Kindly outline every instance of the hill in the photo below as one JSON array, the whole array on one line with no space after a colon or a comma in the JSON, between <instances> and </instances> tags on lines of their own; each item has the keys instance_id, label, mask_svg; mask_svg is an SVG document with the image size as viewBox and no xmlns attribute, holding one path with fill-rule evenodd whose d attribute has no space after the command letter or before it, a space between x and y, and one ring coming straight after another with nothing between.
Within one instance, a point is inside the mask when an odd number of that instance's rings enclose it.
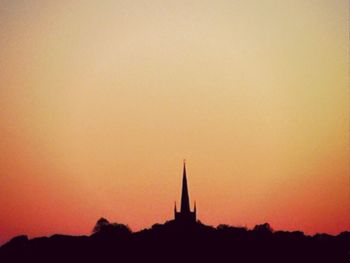
<instances>
[{"instance_id":1,"label":"hill","mask_svg":"<svg viewBox=\"0 0 350 263\"><path fill-rule=\"evenodd\" d=\"M198 221L194 223L181 224L175 221L169 221L164 224L156 224L148 229L133 233L126 225L109 222L105 219L101 218L97 223L90 236L78 236L56 235L30 239L26 236L19 236L14 238L0 248L0 262L330 262L334 263L349 262L350 242L350 232L344 232L336 236L324 234L319 234L312 236L308 236L301 232L273 231L267 222L250 230L244 228L221 225L215 228L205 225Z\"/></svg>"}]
</instances>

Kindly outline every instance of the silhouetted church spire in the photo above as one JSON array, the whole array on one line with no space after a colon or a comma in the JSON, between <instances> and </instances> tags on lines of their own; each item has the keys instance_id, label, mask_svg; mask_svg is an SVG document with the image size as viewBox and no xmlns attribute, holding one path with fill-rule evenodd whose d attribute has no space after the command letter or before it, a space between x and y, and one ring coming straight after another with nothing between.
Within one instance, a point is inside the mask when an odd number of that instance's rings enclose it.
<instances>
[{"instance_id":1,"label":"silhouetted church spire","mask_svg":"<svg viewBox=\"0 0 350 263\"><path fill-rule=\"evenodd\" d=\"M182 190L181 201L181 205L180 212L177 212L176 206L176 202L175 205L175 219L176 221L189 222L195 222L196 220L196 206L195 204L194 211L195 212L191 212L190 207L190 203L188 189L187 181L186 168L186 164L184 160L183 167Z\"/></svg>"},{"instance_id":2,"label":"silhouetted church spire","mask_svg":"<svg viewBox=\"0 0 350 263\"><path fill-rule=\"evenodd\" d=\"M187 182L186 171L186 165L184 160L183 166L183 170L182 187L181 205L181 209L180 212L185 213L190 211L189 197L188 190Z\"/></svg>"}]
</instances>

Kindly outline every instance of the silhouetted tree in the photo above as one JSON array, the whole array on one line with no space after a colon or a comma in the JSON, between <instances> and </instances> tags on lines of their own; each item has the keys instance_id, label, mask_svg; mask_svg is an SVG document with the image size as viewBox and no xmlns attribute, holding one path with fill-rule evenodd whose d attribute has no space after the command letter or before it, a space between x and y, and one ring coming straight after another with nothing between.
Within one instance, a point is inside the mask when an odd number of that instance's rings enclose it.
<instances>
[{"instance_id":1,"label":"silhouetted tree","mask_svg":"<svg viewBox=\"0 0 350 263\"><path fill-rule=\"evenodd\" d=\"M130 235L131 234L131 230L130 229L127 225L116 223L110 223L107 219L103 218L100 218L93 229L93 233L94 235L113 236L117 236L121 237Z\"/></svg>"},{"instance_id":2,"label":"silhouetted tree","mask_svg":"<svg viewBox=\"0 0 350 263\"><path fill-rule=\"evenodd\" d=\"M99 232L101 231L109 225L110 225L110 222L106 219L102 217L102 218L99 219L96 223L94 227L92 232L95 233Z\"/></svg>"},{"instance_id":3,"label":"silhouetted tree","mask_svg":"<svg viewBox=\"0 0 350 263\"><path fill-rule=\"evenodd\" d=\"M236 236L244 234L247 232L247 228L243 227L236 227L230 226L226 224L219 224L216 229L220 232L226 235L236 235Z\"/></svg>"},{"instance_id":4,"label":"silhouetted tree","mask_svg":"<svg viewBox=\"0 0 350 263\"><path fill-rule=\"evenodd\" d=\"M217 230L225 231L226 230L230 229L230 226L226 224L220 224L217 226Z\"/></svg>"},{"instance_id":5,"label":"silhouetted tree","mask_svg":"<svg viewBox=\"0 0 350 263\"><path fill-rule=\"evenodd\" d=\"M268 224L270 223L263 223L265 224L256 225L253 230L260 233L272 233L273 231L272 227Z\"/></svg>"}]
</instances>

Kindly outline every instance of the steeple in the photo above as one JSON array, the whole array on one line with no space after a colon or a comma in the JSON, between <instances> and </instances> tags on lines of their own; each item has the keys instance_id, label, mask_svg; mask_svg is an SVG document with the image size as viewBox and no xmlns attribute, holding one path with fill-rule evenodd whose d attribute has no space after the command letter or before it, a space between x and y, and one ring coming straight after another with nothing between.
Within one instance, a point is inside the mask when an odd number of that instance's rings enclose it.
<instances>
[{"instance_id":1,"label":"steeple","mask_svg":"<svg viewBox=\"0 0 350 263\"><path fill-rule=\"evenodd\" d=\"M181 205L181 209L180 212L182 213L186 213L190 212L190 206L188 190L187 184L186 169L186 164L184 160L183 166L183 170L182 187Z\"/></svg>"},{"instance_id":2,"label":"steeple","mask_svg":"<svg viewBox=\"0 0 350 263\"><path fill-rule=\"evenodd\" d=\"M175 204L174 211L175 217L175 221L186 223L196 222L196 206L195 204L194 209L193 213L190 209L190 204L188 188L187 182L186 167L185 161L184 160L183 167L182 187L181 202L181 207L179 212L177 212L176 206L176 202Z\"/></svg>"}]
</instances>

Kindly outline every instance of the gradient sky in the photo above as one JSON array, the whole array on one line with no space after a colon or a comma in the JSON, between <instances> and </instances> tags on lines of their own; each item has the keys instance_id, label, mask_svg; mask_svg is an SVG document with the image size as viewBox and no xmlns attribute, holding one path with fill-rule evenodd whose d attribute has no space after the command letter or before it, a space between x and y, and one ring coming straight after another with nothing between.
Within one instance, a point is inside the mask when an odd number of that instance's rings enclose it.
<instances>
[{"instance_id":1,"label":"gradient sky","mask_svg":"<svg viewBox=\"0 0 350 263\"><path fill-rule=\"evenodd\" d=\"M179 202L183 158L187 159L188 177L191 202L196 199L199 219L206 224L216 225L220 223L251 227L259 223L269 222L274 229L301 230L309 234L324 232L335 234L350 228L349 153L349 95L348 0L338 0L172 1L168 0L146 1L70 1L34 1L0 0L0 244L15 235L26 233L31 237L56 233L88 234L101 215L112 221L128 224L134 231L173 218L173 201Z\"/></svg>"}]
</instances>

